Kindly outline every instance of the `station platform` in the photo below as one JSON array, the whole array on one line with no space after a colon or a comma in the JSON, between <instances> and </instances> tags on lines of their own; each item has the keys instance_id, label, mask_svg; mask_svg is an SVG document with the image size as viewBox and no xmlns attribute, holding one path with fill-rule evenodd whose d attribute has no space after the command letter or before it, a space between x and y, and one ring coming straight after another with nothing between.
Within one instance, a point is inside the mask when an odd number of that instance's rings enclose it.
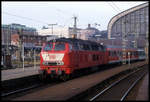
<instances>
[{"instance_id":1,"label":"station platform","mask_svg":"<svg viewBox=\"0 0 150 102\"><path fill-rule=\"evenodd\" d=\"M149 74L148 72L141 83L140 88L139 88L137 93L138 93L136 96L136 101L140 101L138 100L143 101L148 101L149 99Z\"/></svg>"},{"instance_id":2,"label":"station platform","mask_svg":"<svg viewBox=\"0 0 150 102\"><path fill-rule=\"evenodd\" d=\"M35 66L37 67L32 66L34 67L30 67L18 68L13 69L1 70L1 81L13 79L24 77L32 75L34 75L38 74L38 70L40 69L40 66Z\"/></svg>"}]
</instances>

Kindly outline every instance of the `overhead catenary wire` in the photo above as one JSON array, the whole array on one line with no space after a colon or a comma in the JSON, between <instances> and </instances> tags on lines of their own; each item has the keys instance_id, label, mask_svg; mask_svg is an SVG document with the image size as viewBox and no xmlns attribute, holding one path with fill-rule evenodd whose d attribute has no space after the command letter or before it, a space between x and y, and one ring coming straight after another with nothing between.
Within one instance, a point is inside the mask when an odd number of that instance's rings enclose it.
<instances>
[{"instance_id":1,"label":"overhead catenary wire","mask_svg":"<svg viewBox=\"0 0 150 102\"><path fill-rule=\"evenodd\" d=\"M72 16L72 14L71 13L60 9L56 7L54 7L55 10L63 14L63 15L66 14L68 16ZM72 23L69 23L70 24L66 23L67 22L69 21L70 22L70 20L72 20L72 17L69 17L69 19L66 19L64 23L61 27L63 27L67 26L67 24L69 25L68 26ZM64 16L61 17L66 18Z\"/></svg>"},{"instance_id":2,"label":"overhead catenary wire","mask_svg":"<svg viewBox=\"0 0 150 102\"><path fill-rule=\"evenodd\" d=\"M64 15L65 14L69 16L73 14L70 14L70 12L67 12L58 8L54 7L55 10L63 14Z\"/></svg>"},{"instance_id":3,"label":"overhead catenary wire","mask_svg":"<svg viewBox=\"0 0 150 102\"><path fill-rule=\"evenodd\" d=\"M25 17L18 15L13 14L6 12L1 12L8 15L13 16L24 19L29 20L31 20L39 23L39 22L43 24L48 24L48 23L38 20L33 19L31 18Z\"/></svg>"},{"instance_id":4,"label":"overhead catenary wire","mask_svg":"<svg viewBox=\"0 0 150 102\"><path fill-rule=\"evenodd\" d=\"M115 12L121 12L113 6L113 5L108 2L106 3L113 8L113 10L117 11Z\"/></svg>"},{"instance_id":5,"label":"overhead catenary wire","mask_svg":"<svg viewBox=\"0 0 150 102\"><path fill-rule=\"evenodd\" d=\"M113 2L110 2L118 9L121 13L121 9Z\"/></svg>"},{"instance_id":6,"label":"overhead catenary wire","mask_svg":"<svg viewBox=\"0 0 150 102\"><path fill-rule=\"evenodd\" d=\"M4 14L16 17L23 19L24 19L36 22L43 24L49 25L48 24L48 23L35 19L33 19L31 18L18 15L9 13L10 12L1 12ZM64 24L62 25L59 24L60 27L65 27L67 25L66 22L71 21L72 17L68 18L70 19L65 20ZM70 24L69 22L69 24L68 27Z\"/></svg>"},{"instance_id":7,"label":"overhead catenary wire","mask_svg":"<svg viewBox=\"0 0 150 102\"><path fill-rule=\"evenodd\" d=\"M23 19L29 20L32 21L39 23L48 25L48 23L35 19L34 19L27 17L22 16L13 14L6 12L1 12L4 14L16 17Z\"/></svg>"}]
</instances>

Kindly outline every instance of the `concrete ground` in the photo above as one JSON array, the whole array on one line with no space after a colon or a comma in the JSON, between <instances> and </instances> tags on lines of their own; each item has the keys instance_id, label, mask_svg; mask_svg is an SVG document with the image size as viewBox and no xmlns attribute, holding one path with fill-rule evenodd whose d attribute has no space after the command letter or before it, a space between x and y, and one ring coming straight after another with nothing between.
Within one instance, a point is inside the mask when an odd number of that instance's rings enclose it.
<instances>
[{"instance_id":1,"label":"concrete ground","mask_svg":"<svg viewBox=\"0 0 150 102\"><path fill-rule=\"evenodd\" d=\"M10 69L6 70L2 70L1 73L1 81L12 79L23 77L33 75L38 74L38 70L40 69L40 66L35 66L37 67L32 66L34 67L25 67L24 69L22 68Z\"/></svg>"}]
</instances>

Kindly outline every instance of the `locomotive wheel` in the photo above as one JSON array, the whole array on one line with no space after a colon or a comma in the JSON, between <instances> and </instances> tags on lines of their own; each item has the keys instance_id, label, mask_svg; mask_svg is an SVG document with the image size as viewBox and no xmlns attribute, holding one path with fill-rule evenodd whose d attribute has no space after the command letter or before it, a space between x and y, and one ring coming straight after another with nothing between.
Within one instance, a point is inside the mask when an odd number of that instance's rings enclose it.
<instances>
[{"instance_id":1,"label":"locomotive wheel","mask_svg":"<svg viewBox=\"0 0 150 102\"><path fill-rule=\"evenodd\" d=\"M39 75L40 80L44 82L47 81L47 75L45 71L43 73Z\"/></svg>"},{"instance_id":2,"label":"locomotive wheel","mask_svg":"<svg viewBox=\"0 0 150 102\"><path fill-rule=\"evenodd\" d=\"M67 81L70 77L70 75L65 74L61 76L60 75L60 79L63 81Z\"/></svg>"}]
</instances>

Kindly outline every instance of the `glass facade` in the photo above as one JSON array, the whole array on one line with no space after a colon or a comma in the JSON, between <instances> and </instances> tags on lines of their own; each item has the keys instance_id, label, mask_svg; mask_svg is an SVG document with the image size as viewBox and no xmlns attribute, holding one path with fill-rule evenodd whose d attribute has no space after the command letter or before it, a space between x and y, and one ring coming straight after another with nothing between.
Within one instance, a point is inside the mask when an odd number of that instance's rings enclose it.
<instances>
[{"instance_id":1,"label":"glass facade","mask_svg":"<svg viewBox=\"0 0 150 102\"><path fill-rule=\"evenodd\" d=\"M123 32L124 32L128 35L129 34L138 34L139 36L146 35L147 31L148 33L147 25L148 27L149 18L148 14L149 12L148 7L144 7L146 8L143 8L128 14L122 17L115 22L112 27L111 33L111 37L121 37L122 33Z\"/></svg>"},{"instance_id":2,"label":"glass facade","mask_svg":"<svg viewBox=\"0 0 150 102\"><path fill-rule=\"evenodd\" d=\"M143 43L144 44L139 44L140 42L139 42L138 41L145 40L147 35L149 32L148 28L149 26L149 6L147 2L147 5L145 5L146 3L142 5L139 5L139 8L138 6L130 9L123 12L121 12L123 13L121 14L126 13L126 14L117 18L117 16L114 17L114 18L116 17L117 19L118 20L114 20L113 24L112 22L109 24L113 25L108 29L110 29L109 32L110 30L109 35L110 33L109 37L113 38L122 39L123 37L122 35L124 34L126 37L126 39L130 39L131 41L135 41L133 40L137 39L137 46L139 48L144 48L146 43L145 42L141 42L141 43ZM128 45L132 45L128 47L133 47L132 44L128 44ZM118 15L122 15L120 14L122 13L118 14ZM131 11L128 13L126 12ZM146 6L143 6L144 5ZM132 10L133 9L135 10Z\"/></svg>"}]
</instances>

